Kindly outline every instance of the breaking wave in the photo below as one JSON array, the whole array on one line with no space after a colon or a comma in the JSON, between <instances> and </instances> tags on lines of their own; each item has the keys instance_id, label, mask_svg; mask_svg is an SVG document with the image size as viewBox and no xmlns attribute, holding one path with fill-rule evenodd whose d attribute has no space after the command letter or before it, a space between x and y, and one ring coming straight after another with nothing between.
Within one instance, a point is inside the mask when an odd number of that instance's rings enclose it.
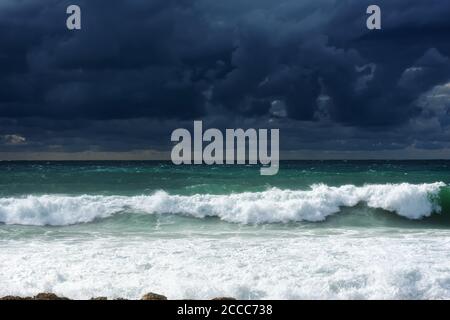
<instances>
[{"instance_id":1,"label":"breaking wave","mask_svg":"<svg viewBox=\"0 0 450 320\"><path fill-rule=\"evenodd\" d=\"M128 212L142 214L178 214L197 218L216 217L228 222L250 224L300 222L300 221L319 222L340 211L342 207L352 207L364 202L369 208L378 208L392 212L409 219L420 219L441 212L441 192L447 184L441 182L425 184L377 184L361 186L347 185L336 187L321 184L313 185L307 190L283 190L275 188L261 192L249 192L224 195L198 194L189 196L169 194L163 190L150 195L132 196L111 196L89 195L75 196L49 195L0 198L0 222L7 224L36 225L49 225L60 226L91 222L98 219L107 218L116 214Z\"/></svg>"}]
</instances>

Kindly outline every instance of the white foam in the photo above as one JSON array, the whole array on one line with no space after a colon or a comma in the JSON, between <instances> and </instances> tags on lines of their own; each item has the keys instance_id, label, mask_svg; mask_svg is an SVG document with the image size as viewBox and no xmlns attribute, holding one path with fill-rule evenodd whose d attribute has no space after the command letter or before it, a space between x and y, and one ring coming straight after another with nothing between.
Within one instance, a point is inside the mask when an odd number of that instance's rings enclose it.
<instances>
[{"instance_id":1,"label":"white foam","mask_svg":"<svg viewBox=\"0 0 450 320\"><path fill-rule=\"evenodd\" d=\"M450 258L449 254L450 240L449 230L406 231L390 233L365 230L340 232L336 230L327 235L319 232L308 231L284 234L267 232L262 236L246 237L238 233L224 238L212 237L153 238L149 237L87 237L70 239L45 237L29 239L0 241L0 296L11 295L29 296L45 291L72 298L85 299L96 296L121 297L135 299L150 291L166 295L171 299L210 299L217 296L231 296L242 299L450 299Z\"/></svg>"},{"instance_id":2,"label":"white foam","mask_svg":"<svg viewBox=\"0 0 450 320\"><path fill-rule=\"evenodd\" d=\"M65 225L90 222L96 219L105 218L121 212L129 212L147 214L181 214L199 218L215 216L225 221L239 223L269 223L299 221L323 221L329 216L339 212L341 207L353 207L362 201L372 208L379 208L394 212L409 219L419 219L440 211L440 207L433 199L445 184L441 182L425 184L388 184L357 186L349 185L334 187L321 184L311 186L310 190L282 190L274 188L263 192L250 192L222 195L199 194L190 196L172 195L162 191L146 196L94 196L90 195L76 196L48 195L17 198L0 198L0 222L8 224L43 225Z\"/></svg>"}]
</instances>

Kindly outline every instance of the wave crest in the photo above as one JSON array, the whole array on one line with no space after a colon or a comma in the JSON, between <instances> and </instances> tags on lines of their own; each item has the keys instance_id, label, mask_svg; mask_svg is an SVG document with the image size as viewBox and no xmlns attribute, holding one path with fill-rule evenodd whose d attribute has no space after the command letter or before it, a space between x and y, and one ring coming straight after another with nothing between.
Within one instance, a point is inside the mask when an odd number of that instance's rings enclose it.
<instances>
[{"instance_id":1,"label":"wave crest","mask_svg":"<svg viewBox=\"0 0 450 320\"><path fill-rule=\"evenodd\" d=\"M385 184L360 186L346 185L335 187L319 184L311 186L309 190L283 190L274 188L263 192L248 192L225 195L200 194L189 196L171 195L164 191L159 191L151 195L133 196L95 196L91 195L75 196L50 195L30 196L19 198L0 198L0 222L8 224L39 225L66 225L91 222L97 219L106 218L121 212L129 212L147 214L180 214L200 218L214 216L228 222L241 223L269 223L309 221L314 222L323 221L329 216L339 212L341 207L352 207L363 201L369 207L387 210L410 219L418 219L429 216L434 212L440 212L441 208L436 200L440 189L446 185L442 182L425 184Z\"/></svg>"}]
</instances>

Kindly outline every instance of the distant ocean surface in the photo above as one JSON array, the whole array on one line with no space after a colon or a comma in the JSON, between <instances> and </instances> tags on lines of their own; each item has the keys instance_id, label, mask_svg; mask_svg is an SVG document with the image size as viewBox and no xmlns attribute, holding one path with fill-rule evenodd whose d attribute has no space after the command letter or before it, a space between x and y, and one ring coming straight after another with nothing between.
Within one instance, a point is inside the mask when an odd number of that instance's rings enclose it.
<instances>
[{"instance_id":1,"label":"distant ocean surface","mask_svg":"<svg viewBox=\"0 0 450 320\"><path fill-rule=\"evenodd\" d=\"M150 291L166 295L170 299L209 299L220 295L248 299L450 299L450 161L292 161L281 163L279 174L275 176L260 176L258 166L176 166L168 162L0 162L0 296L11 295L27 296L46 291L77 299L99 296L137 298Z\"/></svg>"}]
</instances>

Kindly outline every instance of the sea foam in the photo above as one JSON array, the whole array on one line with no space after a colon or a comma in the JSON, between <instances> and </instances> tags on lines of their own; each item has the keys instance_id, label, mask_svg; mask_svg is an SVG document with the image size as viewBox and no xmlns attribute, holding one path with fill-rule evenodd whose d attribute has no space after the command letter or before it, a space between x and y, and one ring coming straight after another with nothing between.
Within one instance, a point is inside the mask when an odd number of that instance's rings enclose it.
<instances>
[{"instance_id":1,"label":"sea foam","mask_svg":"<svg viewBox=\"0 0 450 320\"><path fill-rule=\"evenodd\" d=\"M197 218L216 217L228 222L248 224L290 222L304 221L317 222L325 220L328 216L338 213L342 207L352 207L362 202L369 207L387 210L409 219L418 219L429 216L434 212L440 212L441 208L436 200L440 189L446 185L442 182L425 184L375 184L362 186L346 185L335 187L322 184L312 185L308 190L283 190L274 188L261 192L248 192L225 195L198 194L194 195L172 195L162 190L150 195L130 196L115 196L83 195L79 196L47 195L10 198L0 198L0 222L8 224L39 225L67 225L91 222L95 220L110 217L116 214L128 212L143 214L179 214Z\"/></svg>"},{"instance_id":2,"label":"sea foam","mask_svg":"<svg viewBox=\"0 0 450 320\"><path fill-rule=\"evenodd\" d=\"M322 232L287 232L280 236L278 232L266 232L261 236L244 237L239 232L223 237L212 236L160 237L113 237L108 235L91 237L81 236L75 240L48 236L0 241L0 296L10 295L31 296L41 292L51 292L74 299L87 299L98 296L135 299L150 291L166 295L170 299L209 299L220 296L229 296L241 299L450 299L450 258L449 254L450 238L448 230L416 230L411 232L389 233L377 230L370 231L360 230L338 232L326 237Z\"/></svg>"}]
</instances>

